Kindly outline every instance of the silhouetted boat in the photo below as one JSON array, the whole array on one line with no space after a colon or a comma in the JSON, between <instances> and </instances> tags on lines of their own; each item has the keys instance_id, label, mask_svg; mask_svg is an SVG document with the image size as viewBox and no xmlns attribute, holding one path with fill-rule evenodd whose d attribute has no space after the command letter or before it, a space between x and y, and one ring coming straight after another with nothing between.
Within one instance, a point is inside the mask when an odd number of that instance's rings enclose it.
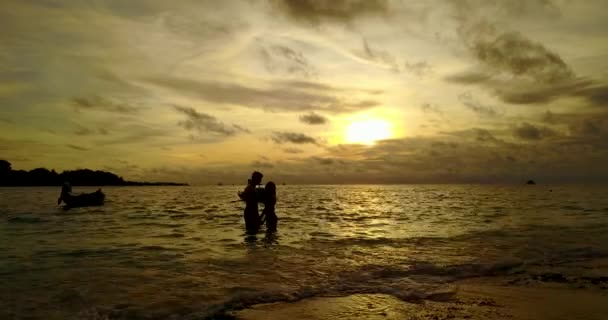
<instances>
[{"instance_id":1,"label":"silhouetted boat","mask_svg":"<svg viewBox=\"0 0 608 320\"><path fill-rule=\"evenodd\" d=\"M531 185L535 185L536 183L532 180L528 180L526 183L526 184Z\"/></svg>"},{"instance_id":2,"label":"silhouetted boat","mask_svg":"<svg viewBox=\"0 0 608 320\"><path fill-rule=\"evenodd\" d=\"M60 199L66 204L65 208L71 208L91 206L100 206L104 204L105 194L99 189L92 193L86 193L78 195L69 195L71 194L63 195Z\"/></svg>"}]
</instances>

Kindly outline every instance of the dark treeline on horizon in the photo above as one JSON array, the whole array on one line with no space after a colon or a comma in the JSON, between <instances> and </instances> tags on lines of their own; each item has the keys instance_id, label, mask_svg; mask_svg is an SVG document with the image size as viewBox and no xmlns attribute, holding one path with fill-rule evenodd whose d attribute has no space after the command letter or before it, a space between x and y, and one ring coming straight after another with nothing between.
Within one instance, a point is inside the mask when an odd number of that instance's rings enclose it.
<instances>
[{"instance_id":1,"label":"dark treeline on horizon","mask_svg":"<svg viewBox=\"0 0 608 320\"><path fill-rule=\"evenodd\" d=\"M12 170L11 163L5 160L0 160L0 186L59 186L68 181L72 186L160 186L181 186L188 185L184 183L164 182L140 182L126 181L121 177L113 173L104 171L85 169L69 170L58 173L54 170L49 170L45 168L37 168L29 171L21 170Z\"/></svg>"}]
</instances>

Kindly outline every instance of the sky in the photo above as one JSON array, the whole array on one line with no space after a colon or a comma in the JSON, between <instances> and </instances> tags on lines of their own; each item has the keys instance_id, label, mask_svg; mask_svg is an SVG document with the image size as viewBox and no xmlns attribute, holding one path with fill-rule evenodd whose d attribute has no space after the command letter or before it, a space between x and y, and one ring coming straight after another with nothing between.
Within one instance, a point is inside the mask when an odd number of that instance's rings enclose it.
<instances>
[{"instance_id":1,"label":"sky","mask_svg":"<svg viewBox=\"0 0 608 320\"><path fill-rule=\"evenodd\" d=\"M266 180L284 183L518 183L531 178L541 182L608 182L608 3L604 0L324 0L122 1L4 0L0 10L0 158L10 161L14 169L52 168L60 170L87 168L111 171L131 180L188 182L192 184L245 183L253 170L263 171Z\"/></svg>"}]
</instances>

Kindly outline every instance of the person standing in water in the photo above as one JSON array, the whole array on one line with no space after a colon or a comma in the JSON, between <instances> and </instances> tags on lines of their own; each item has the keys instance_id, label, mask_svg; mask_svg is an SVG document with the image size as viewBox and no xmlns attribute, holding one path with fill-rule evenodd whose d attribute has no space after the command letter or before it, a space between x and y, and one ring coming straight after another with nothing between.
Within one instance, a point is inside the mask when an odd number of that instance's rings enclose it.
<instances>
[{"instance_id":1,"label":"person standing in water","mask_svg":"<svg viewBox=\"0 0 608 320\"><path fill-rule=\"evenodd\" d=\"M264 208L260 219L262 223L266 222L266 228L267 232L276 232L278 219L275 212L276 198L276 185L272 182L268 182L265 187L264 194Z\"/></svg>"},{"instance_id":2,"label":"person standing in water","mask_svg":"<svg viewBox=\"0 0 608 320\"><path fill-rule=\"evenodd\" d=\"M262 183L263 174L257 171L254 171L250 180L247 186L243 192L239 193L239 197L246 202L246 206L244 212L244 217L245 221L246 229L248 233L257 233L260 226L260 218L258 208L258 199L256 190L256 186Z\"/></svg>"}]
</instances>

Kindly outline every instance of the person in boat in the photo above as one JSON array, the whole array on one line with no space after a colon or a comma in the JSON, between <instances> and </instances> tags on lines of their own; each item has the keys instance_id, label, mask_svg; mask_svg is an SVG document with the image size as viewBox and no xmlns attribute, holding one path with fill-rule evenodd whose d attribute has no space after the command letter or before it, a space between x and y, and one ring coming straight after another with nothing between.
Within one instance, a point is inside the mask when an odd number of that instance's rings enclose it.
<instances>
[{"instance_id":1,"label":"person in boat","mask_svg":"<svg viewBox=\"0 0 608 320\"><path fill-rule=\"evenodd\" d=\"M262 225L265 221L266 225L266 232L276 232L278 219L275 212L276 198L276 185L272 182L268 182L265 187L264 192L264 208L260 218Z\"/></svg>"},{"instance_id":2,"label":"person in boat","mask_svg":"<svg viewBox=\"0 0 608 320\"><path fill-rule=\"evenodd\" d=\"M255 170L252 174L251 178L248 182L248 184L244 191L239 193L239 197L246 202L244 213L244 217L247 233L257 233L260 226L260 220L258 208L258 198L256 186L262 183L263 174Z\"/></svg>"},{"instance_id":3,"label":"person in boat","mask_svg":"<svg viewBox=\"0 0 608 320\"><path fill-rule=\"evenodd\" d=\"M64 184L63 184L60 196L58 199L58 205L60 205L62 201L67 203L66 199L67 200L70 199L76 195L72 194L72 188L70 183L68 182L64 182Z\"/></svg>"}]
</instances>

